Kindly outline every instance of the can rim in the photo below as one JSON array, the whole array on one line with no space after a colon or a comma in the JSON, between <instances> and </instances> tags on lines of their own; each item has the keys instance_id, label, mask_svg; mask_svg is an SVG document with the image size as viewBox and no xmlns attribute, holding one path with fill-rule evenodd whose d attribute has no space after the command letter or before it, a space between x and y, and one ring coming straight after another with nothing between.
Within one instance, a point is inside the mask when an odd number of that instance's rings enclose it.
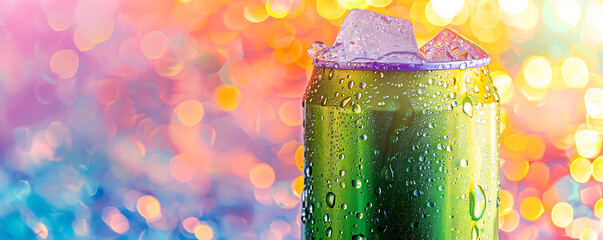
<instances>
[{"instance_id":1,"label":"can rim","mask_svg":"<svg viewBox=\"0 0 603 240\"><path fill-rule=\"evenodd\" d=\"M439 62L406 63L389 63L373 61L371 62L347 62L347 63L332 61L327 61L316 59L314 59L313 64L315 67L340 69L351 70L373 70L396 71L405 71L428 70L437 70L460 69L472 68L485 66L490 63L490 56L486 58L473 60L463 61Z\"/></svg>"}]
</instances>

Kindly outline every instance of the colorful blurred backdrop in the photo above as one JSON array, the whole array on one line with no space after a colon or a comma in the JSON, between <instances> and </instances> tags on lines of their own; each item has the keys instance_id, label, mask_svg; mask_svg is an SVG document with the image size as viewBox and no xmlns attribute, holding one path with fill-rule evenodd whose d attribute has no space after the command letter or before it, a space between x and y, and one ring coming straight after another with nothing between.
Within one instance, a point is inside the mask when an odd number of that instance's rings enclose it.
<instances>
[{"instance_id":1,"label":"colorful blurred backdrop","mask_svg":"<svg viewBox=\"0 0 603 240\"><path fill-rule=\"evenodd\" d=\"M366 9L411 20L420 46L448 26L467 36L491 53L491 75L501 97L501 147L502 155L499 218L501 239L603 239L603 156L600 152L603 129L603 1L599 0L437 0L427 1L389 0L1 0L0 13L0 239L299 239L302 148L301 98L313 65L306 51L316 39L331 44L348 9Z\"/></svg>"}]
</instances>

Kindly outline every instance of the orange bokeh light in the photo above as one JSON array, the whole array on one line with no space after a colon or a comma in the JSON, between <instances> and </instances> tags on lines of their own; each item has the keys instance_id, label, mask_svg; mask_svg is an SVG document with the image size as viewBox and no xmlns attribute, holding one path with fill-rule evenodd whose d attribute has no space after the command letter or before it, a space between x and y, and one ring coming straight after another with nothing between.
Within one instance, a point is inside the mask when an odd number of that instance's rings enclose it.
<instances>
[{"instance_id":1,"label":"orange bokeh light","mask_svg":"<svg viewBox=\"0 0 603 240\"><path fill-rule=\"evenodd\" d=\"M263 189L265 188L269 188L275 181L275 173L273 168L269 165L265 163L259 163L254 166L249 173L249 178L252 184L257 188Z\"/></svg>"},{"instance_id":2,"label":"orange bokeh light","mask_svg":"<svg viewBox=\"0 0 603 240\"><path fill-rule=\"evenodd\" d=\"M136 207L139 213L145 218L149 219L157 217L160 215L161 207L161 206L158 200L153 196L149 195L145 195L145 196L140 197L137 202Z\"/></svg>"},{"instance_id":3,"label":"orange bokeh light","mask_svg":"<svg viewBox=\"0 0 603 240\"><path fill-rule=\"evenodd\" d=\"M239 105L241 100L241 92L237 87L229 85L222 85L215 89L214 94L214 99L218 107L223 110L228 111L232 111L236 109Z\"/></svg>"},{"instance_id":4,"label":"orange bokeh light","mask_svg":"<svg viewBox=\"0 0 603 240\"><path fill-rule=\"evenodd\" d=\"M73 77L76 73L78 69L79 65L79 57L76 52L70 49L66 49L64 50L60 50L54 53L50 60L50 66L51 70L57 74L60 78L65 79Z\"/></svg>"}]
</instances>

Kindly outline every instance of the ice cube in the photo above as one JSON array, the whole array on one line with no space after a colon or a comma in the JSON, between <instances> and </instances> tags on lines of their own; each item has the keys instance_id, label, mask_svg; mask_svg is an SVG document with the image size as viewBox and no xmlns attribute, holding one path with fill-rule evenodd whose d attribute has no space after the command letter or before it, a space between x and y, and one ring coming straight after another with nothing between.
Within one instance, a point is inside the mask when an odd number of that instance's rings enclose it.
<instances>
[{"instance_id":1,"label":"ice cube","mask_svg":"<svg viewBox=\"0 0 603 240\"><path fill-rule=\"evenodd\" d=\"M467 61L474 60L485 59L489 57L485 51L463 36L448 28L446 28L439 33L432 39L420 48L422 57L431 62Z\"/></svg>"},{"instance_id":2,"label":"ice cube","mask_svg":"<svg viewBox=\"0 0 603 240\"><path fill-rule=\"evenodd\" d=\"M345 18L333 46L325 49L315 54L318 60L334 62L381 62L410 63L417 62L419 53L411 22L407 20L377 13L366 10L352 9Z\"/></svg>"}]
</instances>

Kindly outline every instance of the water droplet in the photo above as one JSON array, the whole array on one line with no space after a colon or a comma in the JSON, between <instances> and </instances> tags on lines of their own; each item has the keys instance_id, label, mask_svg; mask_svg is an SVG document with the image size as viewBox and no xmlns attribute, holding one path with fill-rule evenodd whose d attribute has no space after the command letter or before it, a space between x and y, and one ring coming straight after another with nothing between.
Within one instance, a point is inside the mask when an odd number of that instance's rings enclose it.
<instances>
[{"instance_id":1,"label":"water droplet","mask_svg":"<svg viewBox=\"0 0 603 240\"><path fill-rule=\"evenodd\" d=\"M333 208L335 203L335 194L331 192L329 192L328 194L327 192L326 198L326 202L328 207Z\"/></svg>"},{"instance_id":2,"label":"water droplet","mask_svg":"<svg viewBox=\"0 0 603 240\"><path fill-rule=\"evenodd\" d=\"M328 74L328 78L329 80L333 78L334 74L334 69L330 69L329 73Z\"/></svg>"},{"instance_id":3,"label":"water droplet","mask_svg":"<svg viewBox=\"0 0 603 240\"><path fill-rule=\"evenodd\" d=\"M362 182L359 180L352 180L352 186L357 189L361 188L362 186Z\"/></svg>"},{"instance_id":4,"label":"water droplet","mask_svg":"<svg viewBox=\"0 0 603 240\"><path fill-rule=\"evenodd\" d=\"M344 170L340 170L339 174L341 175L339 176L345 176L345 171Z\"/></svg>"},{"instance_id":5,"label":"water droplet","mask_svg":"<svg viewBox=\"0 0 603 240\"><path fill-rule=\"evenodd\" d=\"M383 78L384 77L384 73L382 72L380 72L380 78Z\"/></svg>"},{"instance_id":6,"label":"water droplet","mask_svg":"<svg viewBox=\"0 0 603 240\"><path fill-rule=\"evenodd\" d=\"M306 176L306 177L310 177L312 172L312 170L310 166L307 166L304 171L304 172Z\"/></svg>"},{"instance_id":7,"label":"water droplet","mask_svg":"<svg viewBox=\"0 0 603 240\"><path fill-rule=\"evenodd\" d=\"M434 80L430 78L429 80L428 78L428 83L429 85L433 85L434 84Z\"/></svg>"},{"instance_id":8,"label":"water droplet","mask_svg":"<svg viewBox=\"0 0 603 240\"><path fill-rule=\"evenodd\" d=\"M355 98L358 100L360 100L362 97L362 93L358 92L359 93L355 94Z\"/></svg>"},{"instance_id":9,"label":"water droplet","mask_svg":"<svg viewBox=\"0 0 603 240\"><path fill-rule=\"evenodd\" d=\"M417 228L419 226L419 222L412 222L411 224L411 228Z\"/></svg>"},{"instance_id":10,"label":"water droplet","mask_svg":"<svg viewBox=\"0 0 603 240\"><path fill-rule=\"evenodd\" d=\"M367 135L363 134L361 135L360 136L361 141L362 140L366 140L367 139Z\"/></svg>"},{"instance_id":11,"label":"water droplet","mask_svg":"<svg viewBox=\"0 0 603 240\"><path fill-rule=\"evenodd\" d=\"M366 89L367 85L365 82L361 82L360 86L362 89Z\"/></svg>"},{"instance_id":12,"label":"water droplet","mask_svg":"<svg viewBox=\"0 0 603 240\"><path fill-rule=\"evenodd\" d=\"M480 219L484 213L485 211L486 203L485 194L483 189L480 185L476 185L476 186L472 191L471 190L469 195L470 205L470 212L472 219L476 221Z\"/></svg>"},{"instance_id":13,"label":"water droplet","mask_svg":"<svg viewBox=\"0 0 603 240\"><path fill-rule=\"evenodd\" d=\"M472 117L473 106L471 101L470 98L466 97L463 100L463 112L470 117Z\"/></svg>"},{"instance_id":14,"label":"water droplet","mask_svg":"<svg viewBox=\"0 0 603 240\"><path fill-rule=\"evenodd\" d=\"M473 89L475 93L478 93L479 92L479 88L476 86L475 85Z\"/></svg>"},{"instance_id":15,"label":"water droplet","mask_svg":"<svg viewBox=\"0 0 603 240\"><path fill-rule=\"evenodd\" d=\"M435 207L436 205L436 203L434 202L427 202L427 206L430 207Z\"/></svg>"},{"instance_id":16,"label":"water droplet","mask_svg":"<svg viewBox=\"0 0 603 240\"><path fill-rule=\"evenodd\" d=\"M467 67L467 63L466 62L462 62L460 66L460 69L466 69Z\"/></svg>"},{"instance_id":17,"label":"water droplet","mask_svg":"<svg viewBox=\"0 0 603 240\"><path fill-rule=\"evenodd\" d=\"M449 95L450 98L452 99L456 99L456 92L451 92Z\"/></svg>"},{"instance_id":18,"label":"water droplet","mask_svg":"<svg viewBox=\"0 0 603 240\"><path fill-rule=\"evenodd\" d=\"M471 239L473 240L477 240L478 238L479 232L477 226L474 225L471 232Z\"/></svg>"},{"instance_id":19,"label":"water droplet","mask_svg":"<svg viewBox=\"0 0 603 240\"><path fill-rule=\"evenodd\" d=\"M375 187L375 193L378 195L380 195L382 192L381 188L377 187L376 189Z\"/></svg>"},{"instance_id":20,"label":"water droplet","mask_svg":"<svg viewBox=\"0 0 603 240\"><path fill-rule=\"evenodd\" d=\"M348 205L344 203L344 204L341 205L341 207L344 211L345 210L349 207L346 206Z\"/></svg>"},{"instance_id":21,"label":"water droplet","mask_svg":"<svg viewBox=\"0 0 603 240\"><path fill-rule=\"evenodd\" d=\"M418 94L421 95L425 93L425 90L423 89L418 89Z\"/></svg>"},{"instance_id":22,"label":"water droplet","mask_svg":"<svg viewBox=\"0 0 603 240\"><path fill-rule=\"evenodd\" d=\"M311 202L308 207L308 211L311 215L312 214L314 210L314 206Z\"/></svg>"},{"instance_id":23,"label":"water droplet","mask_svg":"<svg viewBox=\"0 0 603 240\"><path fill-rule=\"evenodd\" d=\"M345 107L346 107L351 100L351 97L347 97L343 99L340 105L340 107L344 108Z\"/></svg>"},{"instance_id":24,"label":"water droplet","mask_svg":"<svg viewBox=\"0 0 603 240\"><path fill-rule=\"evenodd\" d=\"M349 81L348 86L349 89L352 89L354 85L354 81Z\"/></svg>"},{"instance_id":25,"label":"water droplet","mask_svg":"<svg viewBox=\"0 0 603 240\"><path fill-rule=\"evenodd\" d=\"M467 167L468 165L468 161L465 159L461 159L460 164L461 167Z\"/></svg>"},{"instance_id":26,"label":"water droplet","mask_svg":"<svg viewBox=\"0 0 603 240\"><path fill-rule=\"evenodd\" d=\"M356 113L361 113L362 110L360 104L354 104L352 108L353 112Z\"/></svg>"},{"instance_id":27,"label":"water droplet","mask_svg":"<svg viewBox=\"0 0 603 240\"><path fill-rule=\"evenodd\" d=\"M322 101L322 103L321 101L322 106L326 106L328 101L328 97L325 97Z\"/></svg>"},{"instance_id":28,"label":"water droplet","mask_svg":"<svg viewBox=\"0 0 603 240\"><path fill-rule=\"evenodd\" d=\"M353 235L352 240L366 240L366 238L363 234L359 234L357 235Z\"/></svg>"},{"instance_id":29,"label":"water droplet","mask_svg":"<svg viewBox=\"0 0 603 240\"><path fill-rule=\"evenodd\" d=\"M451 104L452 107L457 107L458 105L457 101L455 101L453 100Z\"/></svg>"},{"instance_id":30,"label":"water droplet","mask_svg":"<svg viewBox=\"0 0 603 240\"><path fill-rule=\"evenodd\" d=\"M343 154L342 153L339 157L341 160L345 159L345 155Z\"/></svg>"},{"instance_id":31,"label":"water droplet","mask_svg":"<svg viewBox=\"0 0 603 240\"><path fill-rule=\"evenodd\" d=\"M501 202L500 198L498 196L497 198L497 208L500 206Z\"/></svg>"},{"instance_id":32,"label":"water droplet","mask_svg":"<svg viewBox=\"0 0 603 240\"><path fill-rule=\"evenodd\" d=\"M329 220L329 216L326 212L323 217L323 219L325 222L329 222L330 218Z\"/></svg>"},{"instance_id":33,"label":"water droplet","mask_svg":"<svg viewBox=\"0 0 603 240\"><path fill-rule=\"evenodd\" d=\"M331 237L332 235L332 229L330 226L328 229L327 227L326 233L327 237Z\"/></svg>"}]
</instances>

